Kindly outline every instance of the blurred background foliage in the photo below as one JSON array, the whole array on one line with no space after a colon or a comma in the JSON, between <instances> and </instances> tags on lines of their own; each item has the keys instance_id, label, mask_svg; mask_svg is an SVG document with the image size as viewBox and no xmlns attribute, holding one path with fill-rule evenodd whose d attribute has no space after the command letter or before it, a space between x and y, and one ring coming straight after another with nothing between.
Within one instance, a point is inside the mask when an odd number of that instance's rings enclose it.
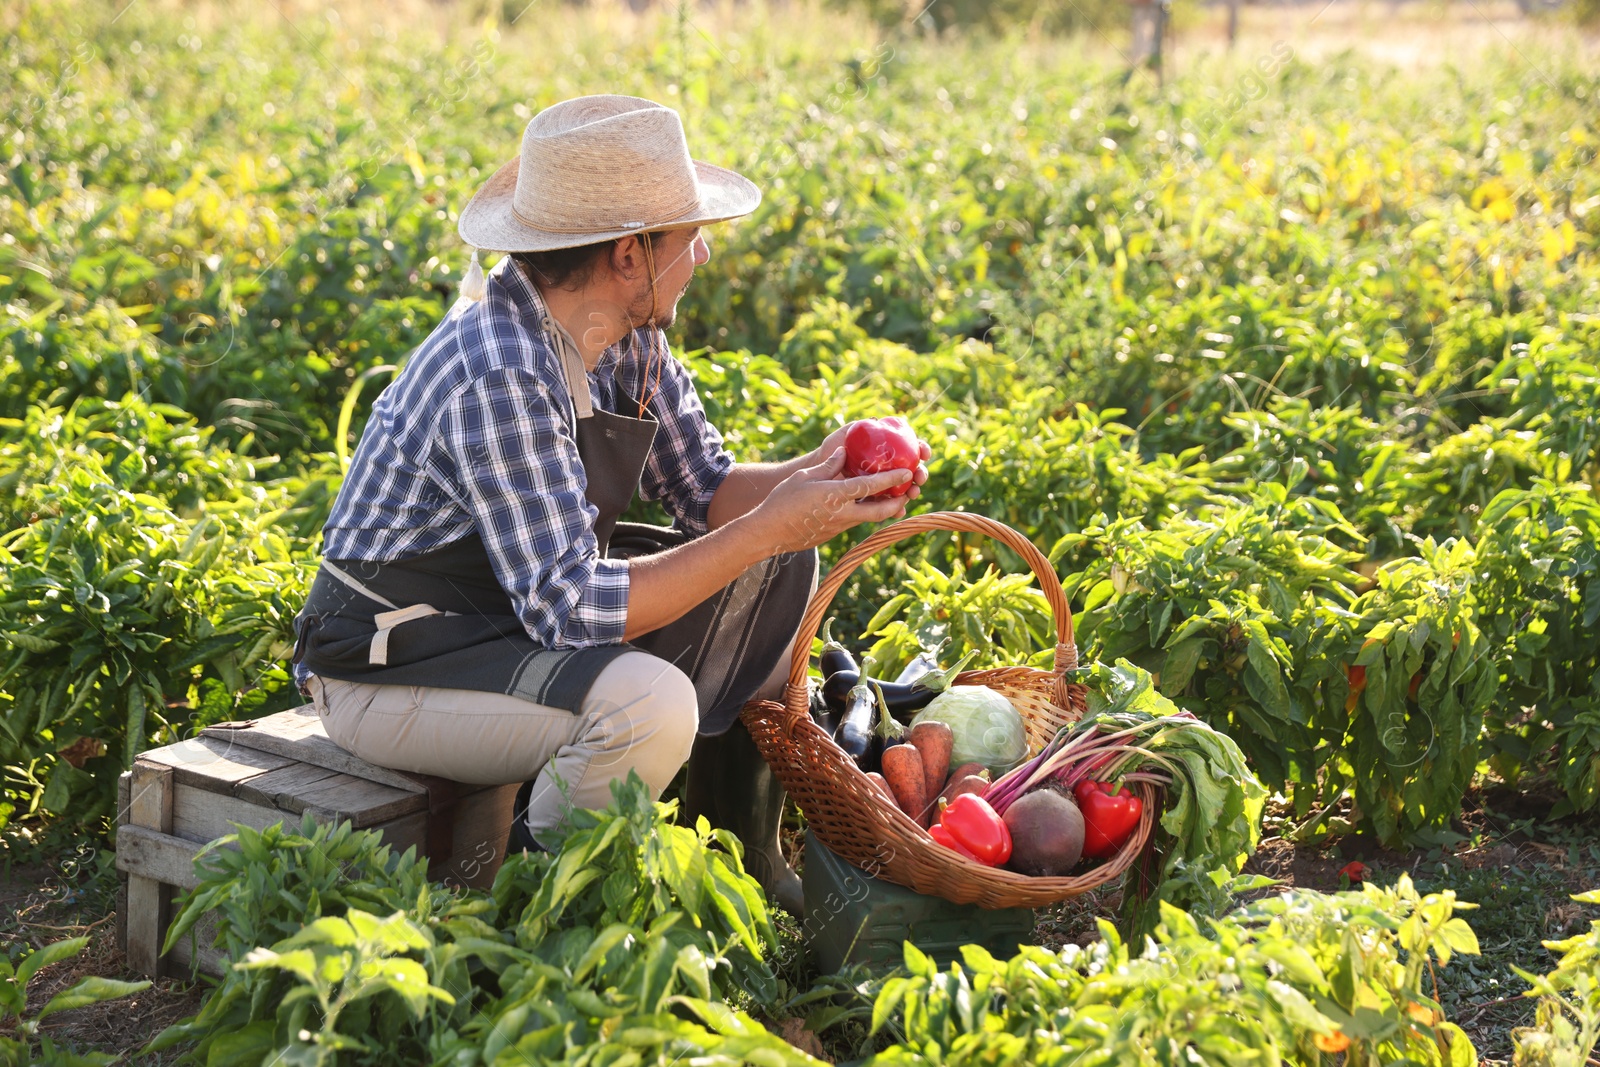
<instances>
[{"instance_id":1,"label":"blurred background foliage","mask_svg":"<svg viewBox=\"0 0 1600 1067\"><path fill-rule=\"evenodd\" d=\"M100 826L115 772L134 753L215 720L299 703L283 671L290 629L348 448L384 378L449 310L465 261L455 215L541 106L588 91L633 92L679 108L697 157L739 169L764 189L754 216L710 231L713 254L684 298L674 342L737 457L788 458L850 418L902 411L934 446L931 484L916 508L975 510L1012 524L1051 552L1071 593L1085 656L1126 655L1159 672L1168 695L1234 734L1316 830L1335 800L1353 794L1359 823L1393 841L1442 825L1475 771L1559 789L1568 810L1600 801L1600 723L1594 722L1600 535L1593 487L1600 472L1599 78L1578 52L1536 42L1408 68L1294 37L1186 44L1159 79L1123 62L1125 9L1076 3L939 4L915 22L896 6L622 9L547 4L287 8L280 16L229 5L140 0L121 12L71 0L23 0L0 13L0 233L0 761L7 773L0 820L63 812ZM1038 659L1049 646L1037 594L993 581L976 600L964 587L1020 565L993 545L929 536L863 568L835 605L845 635L895 656L948 636L992 662ZM988 628L923 609L891 634L866 632L879 607L902 589L996 624Z\"/></svg>"}]
</instances>

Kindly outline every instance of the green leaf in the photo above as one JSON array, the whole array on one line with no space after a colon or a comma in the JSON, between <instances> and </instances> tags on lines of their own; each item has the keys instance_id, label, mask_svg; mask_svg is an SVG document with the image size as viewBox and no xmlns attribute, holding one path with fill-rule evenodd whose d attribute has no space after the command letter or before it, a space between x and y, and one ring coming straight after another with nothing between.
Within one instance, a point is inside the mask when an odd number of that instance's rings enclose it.
<instances>
[{"instance_id":1,"label":"green leaf","mask_svg":"<svg viewBox=\"0 0 1600 1067\"><path fill-rule=\"evenodd\" d=\"M416 1018L420 1019L430 999L437 1000L447 1005L455 1004L455 998L448 992L429 983L426 969L417 961L401 958L391 958L380 961L373 970L375 978L387 988L403 998Z\"/></svg>"},{"instance_id":2,"label":"green leaf","mask_svg":"<svg viewBox=\"0 0 1600 1067\"><path fill-rule=\"evenodd\" d=\"M282 953L263 947L257 947L249 952L243 960L233 965L236 970L250 970L270 968L288 971L309 985L317 985L318 960L310 949L297 949Z\"/></svg>"},{"instance_id":3,"label":"green leaf","mask_svg":"<svg viewBox=\"0 0 1600 1067\"><path fill-rule=\"evenodd\" d=\"M0 1020L8 1015L20 1018L24 1013L26 1006L26 997L23 985L12 980L11 976L6 973L9 969L9 965L0 960Z\"/></svg>"},{"instance_id":4,"label":"green leaf","mask_svg":"<svg viewBox=\"0 0 1600 1067\"><path fill-rule=\"evenodd\" d=\"M1435 1029L1447 1044L1449 1056L1449 1067L1476 1067L1479 1061L1478 1053L1469 1037L1458 1025L1450 1022L1443 1022Z\"/></svg>"},{"instance_id":5,"label":"green leaf","mask_svg":"<svg viewBox=\"0 0 1600 1067\"><path fill-rule=\"evenodd\" d=\"M1452 951L1468 955L1480 955L1480 947L1474 931L1464 919L1455 917L1446 921L1440 928L1437 935Z\"/></svg>"},{"instance_id":6,"label":"green leaf","mask_svg":"<svg viewBox=\"0 0 1600 1067\"><path fill-rule=\"evenodd\" d=\"M1277 661L1260 642L1252 639L1248 646L1248 665L1244 674L1246 688L1257 703L1272 717L1278 719L1291 719L1290 697Z\"/></svg>"},{"instance_id":7,"label":"green leaf","mask_svg":"<svg viewBox=\"0 0 1600 1067\"><path fill-rule=\"evenodd\" d=\"M163 954L170 952L180 939L225 896L231 892L233 887L231 883L214 885L198 890L183 906L176 917L169 926L162 948Z\"/></svg>"},{"instance_id":8,"label":"green leaf","mask_svg":"<svg viewBox=\"0 0 1600 1067\"><path fill-rule=\"evenodd\" d=\"M1286 624L1292 621L1299 607L1297 600L1281 580L1274 576L1269 576L1267 581L1268 601L1274 613Z\"/></svg>"},{"instance_id":9,"label":"green leaf","mask_svg":"<svg viewBox=\"0 0 1600 1067\"><path fill-rule=\"evenodd\" d=\"M695 832L686 828L667 825L658 827L656 843L660 874L693 920L698 923L707 882L706 853Z\"/></svg>"},{"instance_id":10,"label":"green leaf","mask_svg":"<svg viewBox=\"0 0 1600 1067\"><path fill-rule=\"evenodd\" d=\"M40 806L46 811L54 813L63 813L69 810L71 802L72 784L72 771L77 770L69 765L55 767L40 798Z\"/></svg>"},{"instance_id":11,"label":"green leaf","mask_svg":"<svg viewBox=\"0 0 1600 1067\"><path fill-rule=\"evenodd\" d=\"M25 987L37 971L46 966L76 956L88 943L88 937L79 937L50 943L32 952L17 965L15 981L19 985Z\"/></svg>"},{"instance_id":12,"label":"green leaf","mask_svg":"<svg viewBox=\"0 0 1600 1067\"><path fill-rule=\"evenodd\" d=\"M1266 984L1266 990L1271 996L1289 1024L1302 1031L1327 1035L1336 1029L1334 1022L1317 1010L1306 996L1297 989L1283 982L1270 979Z\"/></svg>"},{"instance_id":13,"label":"green leaf","mask_svg":"<svg viewBox=\"0 0 1600 1067\"><path fill-rule=\"evenodd\" d=\"M880 1032L903 1000L911 988L913 980L902 977L891 977L884 984L874 1002L869 1032L873 1034Z\"/></svg>"},{"instance_id":14,"label":"green leaf","mask_svg":"<svg viewBox=\"0 0 1600 1067\"><path fill-rule=\"evenodd\" d=\"M1204 615L1191 615L1179 623L1167 640L1167 647L1173 647L1180 642L1198 635L1204 635L1209 631L1213 620Z\"/></svg>"},{"instance_id":15,"label":"green leaf","mask_svg":"<svg viewBox=\"0 0 1600 1067\"><path fill-rule=\"evenodd\" d=\"M61 646L59 642L19 632L17 633L0 633L0 640L4 640L15 647L38 654L48 653Z\"/></svg>"},{"instance_id":16,"label":"green leaf","mask_svg":"<svg viewBox=\"0 0 1600 1067\"><path fill-rule=\"evenodd\" d=\"M1207 640L1202 637L1192 637L1179 642L1168 650L1166 659L1160 671L1162 692L1171 697L1181 696L1187 689L1197 667Z\"/></svg>"},{"instance_id":17,"label":"green leaf","mask_svg":"<svg viewBox=\"0 0 1600 1067\"><path fill-rule=\"evenodd\" d=\"M346 916L351 925L367 944L375 946L384 954L399 954L411 951L423 951L430 947L430 942L425 932L413 923L404 913L397 912L381 920L358 909L351 909Z\"/></svg>"},{"instance_id":18,"label":"green leaf","mask_svg":"<svg viewBox=\"0 0 1600 1067\"><path fill-rule=\"evenodd\" d=\"M125 727L125 750L124 765L131 765L135 757L144 749L147 742L145 727L147 708L143 686L137 683L129 686L127 698L127 719Z\"/></svg>"},{"instance_id":19,"label":"green leaf","mask_svg":"<svg viewBox=\"0 0 1600 1067\"><path fill-rule=\"evenodd\" d=\"M703 950L698 945L686 945L678 951L675 967L677 972L689 986L693 994L707 1000L714 996L711 982L710 965Z\"/></svg>"},{"instance_id":20,"label":"green leaf","mask_svg":"<svg viewBox=\"0 0 1600 1067\"><path fill-rule=\"evenodd\" d=\"M1082 611L1086 613L1092 611L1110 599L1115 593L1115 588L1110 579L1104 579L1091 588L1084 600Z\"/></svg>"},{"instance_id":21,"label":"green leaf","mask_svg":"<svg viewBox=\"0 0 1600 1067\"><path fill-rule=\"evenodd\" d=\"M285 942L286 946L309 946L329 945L346 948L354 948L362 940L352 922L375 918L352 908L345 918L328 916L314 920Z\"/></svg>"},{"instance_id":22,"label":"green leaf","mask_svg":"<svg viewBox=\"0 0 1600 1067\"><path fill-rule=\"evenodd\" d=\"M628 939L637 935L637 931L633 927L617 922L599 933L572 969L573 977L577 980L586 980L591 973L604 959L611 950Z\"/></svg>"},{"instance_id":23,"label":"green leaf","mask_svg":"<svg viewBox=\"0 0 1600 1067\"><path fill-rule=\"evenodd\" d=\"M737 875L719 860L711 864L713 890L709 895L710 902L742 944L757 960L762 959L765 953L763 938L770 937L771 925L759 888L751 877Z\"/></svg>"},{"instance_id":24,"label":"green leaf","mask_svg":"<svg viewBox=\"0 0 1600 1067\"><path fill-rule=\"evenodd\" d=\"M120 1056L97 1052L83 1053L76 1053L56 1047L50 1037L44 1036L41 1040L39 1063L56 1067L108 1067L119 1060ZM0 1049L4 1048L4 1044L0 1044Z\"/></svg>"},{"instance_id":25,"label":"green leaf","mask_svg":"<svg viewBox=\"0 0 1600 1067\"><path fill-rule=\"evenodd\" d=\"M602 1019L624 1015L625 1008L608 1002L595 992L582 986L567 988L563 993L564 997L581 1012L590 1017Z\"/></svg>"},{"instance_id":26,"label":"green leaf","mask_svg":"<svg viewBox=\"0 0 1600 1067\"><path fill-rule=\"evenodd\" d=\"M82 979L66 990L53 996L35 1017L38 1022L59 1011L70 1010L133 994L151 987L150 981L126 982L91 975Z\"/></svg>"},{"instance_id":27,"label":"green leaf","mask_svg":"<svg viewBox=\"0 0 1600 1067\"><path fill-rule=\"evenodd\" d=\"M612 872L602 884L602 900L608 912L614 915L627 915L632 911L633 905L641 890L639 880L630 871L619 869Z\"/></svg>"}]
</instances>

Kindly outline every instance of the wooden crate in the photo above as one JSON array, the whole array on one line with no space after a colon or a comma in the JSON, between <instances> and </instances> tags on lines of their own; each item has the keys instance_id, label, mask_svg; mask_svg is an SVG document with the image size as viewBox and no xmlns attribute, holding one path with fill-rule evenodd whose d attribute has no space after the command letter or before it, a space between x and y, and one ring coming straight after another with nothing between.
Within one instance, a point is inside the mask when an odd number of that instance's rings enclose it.
<instances>
[{"instance_id":1,"label":"wooden crate","mask_svg":"<svg viewBox=\"0 0 1600 1067\"><path fill-rule=\"evenodd\" d=\"M195 738L141 754L119 783L116 865L124 877L118 908L118 935L131 969L150 975L192 973L190 938L183 938L165 958L159 952L172 916L172 891L197 885L192 860L201 846L234 831L236 823L260 830L277 822L296 827L307 812L322 823L348 820L358 829L377 829L398 852L414 845L429 860L432 879L480 887L490 885L504 855L517 785L471 786L414 776L364 763L329 740L313 707L307 706L257 720L207 727ZM214 929L198 924L199 971L219 976L227 962L209 947Z\"/></svg>"}]
</instances>

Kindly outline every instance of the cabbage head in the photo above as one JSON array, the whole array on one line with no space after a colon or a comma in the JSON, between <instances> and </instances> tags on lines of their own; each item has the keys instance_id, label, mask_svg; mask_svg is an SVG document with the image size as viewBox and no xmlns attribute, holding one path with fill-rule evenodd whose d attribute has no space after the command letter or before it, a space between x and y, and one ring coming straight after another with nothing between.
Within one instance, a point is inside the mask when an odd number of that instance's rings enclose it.
<instances>
[{"instance_id":1,"label":"cabbage head","mask_svg":"<svg viewBox=\"0 0 1600 1067\"><path fill-rule=\"evenodd\" d=\"M951 763L952 769L964 763L981 763L996 777L1020 763L1027 755L1026 731L1022 716L1003 694L986 686L956 685L938 696L912 719L912 725L925 721L938 721L949 725L954 736Z\"/></svg>"}]
</instances>

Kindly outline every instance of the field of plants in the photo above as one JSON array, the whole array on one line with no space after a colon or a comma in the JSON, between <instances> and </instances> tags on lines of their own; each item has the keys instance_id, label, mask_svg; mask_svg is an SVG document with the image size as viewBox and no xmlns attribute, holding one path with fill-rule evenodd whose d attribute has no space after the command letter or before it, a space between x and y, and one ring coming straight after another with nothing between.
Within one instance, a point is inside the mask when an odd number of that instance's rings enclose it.
<instances>
[{"instance_id":1,"label":"field of plants","mask_svg":"<svg viewBox=\"0 0 1600 1067\"><path fill-rule=\"evenodd\" d=\"M321 527L373 398L452 304L465 262L455 215L540 106L587 92L636 93L680 108L695 155L745 172L766 192L754 217L714 228L672 340L734 452L743 459L788 458L848 419L901 412L933 446L930 483L914 510L971 510L1010 523L1051 554L1073 607L1085 662L1131 660L1175 703L1230 734L1273 795L1253 867L1295 888L1165 912L1148 947L1116 931L1108 898L1047 917L1041 946L941 972L913 949L891 979L810 974L793 925L769 912L730 842L679 826L630 787L551 855L508 862L492 894L444 890L363 835L293 826L216 853L191 909L219 908L237 969L162 1040L212 1063L809 1062L877 1055L879 1063L1376 1062L1583 1064L1600 1033L1600 929L1568 895L1600 884L1600 63L1592 49L1503 42L1463 62L1401 68L1289 34L1214 55L1189 48L1159 82L1096 41L934 36L834 9L593 11L546 3L256 9L163 1L20 0L0 15L0 694L0 833L7 871L35 871L52 905L0 924L0 1062L31 1062L80 1002L139 991L94 983L41 1029L29 950L60 938L29 915L105 916L116 776L137 753L216 723L302 704L285 672L292 622L316 565ZM1049 660L1050 616L1016 558L991 544L946 534L881 555L840 594L838 628L892 672L940 639L986 665Z\"/></svg>"}]
</instances>

